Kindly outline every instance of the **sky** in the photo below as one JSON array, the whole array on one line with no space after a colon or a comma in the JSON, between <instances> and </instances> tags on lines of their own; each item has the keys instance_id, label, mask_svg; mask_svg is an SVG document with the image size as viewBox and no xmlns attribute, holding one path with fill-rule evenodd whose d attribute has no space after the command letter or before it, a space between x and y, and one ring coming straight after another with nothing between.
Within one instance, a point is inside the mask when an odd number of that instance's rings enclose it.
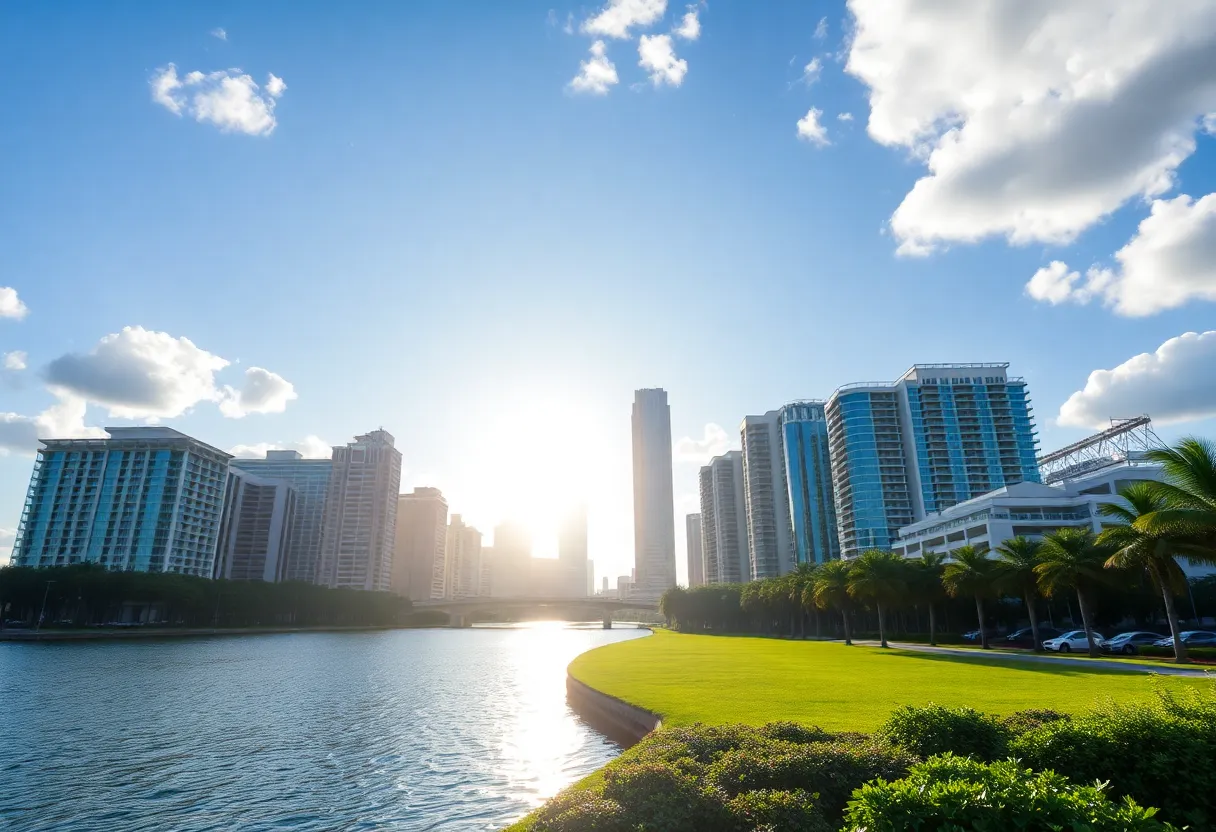
<instances>
[{"instance_id":1,"label":"sky","mask_svg":"<svg viewBox=\"0 0 1216 832\"><path fill-rule=\"evenodd\" d=\"M16 0L0 8L0 561L13 543L38 437L91 436L107 425L162 423L241 456L289 446L314 456L382 425L403 453L403 487L440 486L454 511L486 531L507 517L533 525L539 554L553 554L553 533L566 506L586 502L597 582L632 567L630 404L635 387L667 388L672 410L678 574L685 576L683 515L696 510L697 466L737 443L740 419L856 381L895 379L914 363L1004 361L1027 381L1044 452L1082 437L1116 418L1148 413L1163 440L1216 433L1216 1L1174 0L1168 16L1141 2L708 1L616 0L576 6L539 2L48 4Z\"/></svg>"}]
</instances>

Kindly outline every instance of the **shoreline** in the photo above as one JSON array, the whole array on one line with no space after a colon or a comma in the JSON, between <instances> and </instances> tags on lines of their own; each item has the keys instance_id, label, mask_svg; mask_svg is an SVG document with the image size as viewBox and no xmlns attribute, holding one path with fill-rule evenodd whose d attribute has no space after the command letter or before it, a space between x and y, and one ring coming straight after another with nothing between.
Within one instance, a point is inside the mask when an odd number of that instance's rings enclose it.
<instances>
[{"instance_id":1,"label":"shoreline","mask_svg":"<svg viewBox=\"0 0 1216 832\"><path fill-rule=\"evenodd\" d=\"M39 630L0 629L0 642L47 642L179 638L325 632L371 632L404 629L429 629L424 627L388 626L334 626L301 627L279 626L218 628L152 628L134 627L121 629Z\"/></svg>"},{"instance_id":2,"label":"shoreline","mask_svg":"<svg viewBox=\"0 0 1216 832\"><path fill-rule=\"evenodd\" d=\"M568 671L566 680L567 700L572 710L593 728L626 750L639 742L651 733L663 727L660 715L635 706L597 690L573 677Z\"/></svg>"}]
</instances>

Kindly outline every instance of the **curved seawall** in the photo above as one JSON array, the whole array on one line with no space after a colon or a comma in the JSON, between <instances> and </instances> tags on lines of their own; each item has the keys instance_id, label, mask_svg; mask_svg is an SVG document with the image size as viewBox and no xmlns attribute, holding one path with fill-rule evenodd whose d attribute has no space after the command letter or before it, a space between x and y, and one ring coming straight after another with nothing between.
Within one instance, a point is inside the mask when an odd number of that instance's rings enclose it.
<instances>
[{"instance_id":1,"label":"curved seawall","mask_svg":"<svg viewBox=\"0 0 1216 832\"><path fill-rule=\"evenodd\" d=\"M661 727L662 721L658 715L597 691L567 673L567 699L572 709L588 723L614 741L627 748L635 744L651 732Z\"/></svg>"}]
</instances>

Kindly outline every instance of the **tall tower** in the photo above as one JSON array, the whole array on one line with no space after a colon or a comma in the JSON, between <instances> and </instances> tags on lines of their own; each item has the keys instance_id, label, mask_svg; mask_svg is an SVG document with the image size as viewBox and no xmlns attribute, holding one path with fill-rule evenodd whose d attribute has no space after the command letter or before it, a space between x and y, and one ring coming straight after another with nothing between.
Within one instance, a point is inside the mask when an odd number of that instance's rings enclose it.
<instances>
[{"instance_id":1,"label":"tall tower","mask_svg":"<svg viewBox=\"0 0 1216 832\"><path fill-rule=\"evenodd\" d=\"M759 416L746 416L740 428L742 449L750 575L753 580L780 576L792 571L795 560L792 539L787 486L778 411L774 410Z\"/></svg>"},{"instance_id":2,"label":"tall tower","mask_svg":"<svg viewBox=\"0 0 1216 832\"><path fill-rule=\"evenodd\" d=\"M666 391L662 389L642 389L636 391L632 411L632 428L634 496L635 576L631 590L634 595L655 600L676 583L674 529L671 423Z\"/></svg>"},{"instance_id":3,"label":"tall tower","mask_svg":"<svg viewBox=\"0 0 1216 832\"><path fill-rule=\"evenodd\" d=\"M700 470L701 534L706 583L739 583L750 579L742 453L738 451L731 451L715 458Z\"/></svg>"},{"instance_id":4,"label":"tall tower","mask_svg":"<svg viewBox=\"0 0 1216 832\"><path fill-rule=\"evenodd\" d=\"M690 588L701 586L705 584L705 568L701 527L701 514L695 513L686 515L686 538L688 579Z\"/></svg>"},{"instance_id":5,"label":"tall tower","mask_svg":"<svg viewBox=\"0 0 1216 832\"><path fill-rule=\"evenodd\" d=\"M580 504L569 509L564 516L559 530L558 549L558 558L561 567L563 595L574 597L585 597L591 594L588 589L591 564L588 558L588 530L586 506Z\"/></svg>"},{"instance_id":6,"label":"tall tower","mask_svg":"<svg viewBox=\"0 0 1216 832\"><path fill-rule=\"evenodd\" d=\"M290 543L290 535L296 503L297 492L286 481L261 478L233 466L229 471L213 575L216 579L276 581L283 580Z\"/></svg>"},{"instance_id":7,"label":"tall tower","mask_svg":"<svg viewBox=\"0 0 1216 832\"><path fill-rule=\"evenodd\" d=\"M464 523L460 514L453 514L447 530L446 551L444 560L446 574L445 587L441 597L450 598L470 598L480 595L482 547L482 533L475 528Z\"/></svg>"},{"instance_id":8,"label":"tall tower","mask_svg":"<svg viewBox=\"0 0 1216 832\"><path fill-rule=\"evenodd\" d=\"M446 543L448 519L448 503L438 488L416 487L411 494L399 494L394 541L393 566L391 588L397 594L418 601L444 597L446 576Z\"/></svg>"},{"instance_id":9,"label":"tall tower","mask_svg":"<svg viewBox=\"0 0 1216 832\"><path fill-rule=\"evenodd\" d=\"M332 468L325 513L321 566L323 583L329 586L371 590L388 590L391 583L400 480L401 454L395 449L392 435L381 429L355 438L355 442L333 449Z\"/></svg>"},{"instance_id":10,"label":"tall tower","mask_svg":"<svg viewBox=\"0 0 1216 832\"><path fill-rule=\"evenodd\" d=\"M833 493L825 403L821 401L797 401L780 408L780 418L785 459L785 467L795 555L798 563L820 563L840 556L836 515Z\"/></svg>"}]
</instances>

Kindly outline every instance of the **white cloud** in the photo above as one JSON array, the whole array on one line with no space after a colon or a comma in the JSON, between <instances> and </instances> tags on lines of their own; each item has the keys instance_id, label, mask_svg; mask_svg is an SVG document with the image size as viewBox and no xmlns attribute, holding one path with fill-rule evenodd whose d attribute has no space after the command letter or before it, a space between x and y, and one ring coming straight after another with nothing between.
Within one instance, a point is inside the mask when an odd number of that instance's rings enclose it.
<instances>
[{"instance_id":1,"label":"white cloud","mask_svg":"<svg viewBox=\"0 0 1216 832\"><path fill-rule=\"evenodd\" d=\"M568 35L572 35L575 29L574 24L574 16L572 12L568 12L566 21L562 28L563 32Z\"/></svg>"},{"instance_id":2,"label":"white cloud","mask_svg":"<svg viewBox=\"0 0 1216 832\"><path fill-rule=\"evenodd\" d=\"M605 42L597 39L590 48L591 56L588 60L581 62L579 74L570 82L569 87L573 92L605 95L619 80L614 64L607 58Z\"/></svg>"},{"instance_id":3,"label":"white cloud","mask_svg":"<svg viewBox=\"0 0 1216 832\"><path fill-rule=\"evenodd\" d=\"M226 30L222 27L218 27L210 31L210 35L222 41L227 41L228 37Z\"/></svg>"},{"instance_id":4,"label":"white cloud","mask_svg":"<svg viewBox=\"0 0 1216 832\"><path fill-rule=\"evenodd\" d=\"M805 140L821 148L830 144L826 129L819 120L822 115L822 111L812 106L803 118L797 122L797 135L799 139Z\"/></svg>"},{"instance_id":5,"label":"white cloud","mask_svg":"<svg viewBox=\"0 0 1216 832\"><path fill-rule=\"evenodd\" d=\"M927 253L942 243L1004 236L1012 243L1065 243L1133 198L1158 196L1173 187L1175 170L1193 151L1200 117L1216 111L1216 5L1208 0L1176 0L1165 15L1157 4L1106 0L1029 0L1017 3L921 0L848 0L856 26L846 69L870 88L869 135L881 144L906 148L928 168L891 217L891 227L905 254Z\"/></svg>"},{"instance_id":6,"label":"white cloud","mask_svg":"<svg viewBox=\"0 0 1216 832\"><path fill-rule=\"evenodd\" d=\"M26 352L17 350L3 353L1 363L4 370L16 372L27 369L28 356Z\"/></svg>"},{"instance_id":7,"label":"white cloud","mask_svg":"<svg viewBox=\"0 0 1216 832\"><path fill-rule=\"evenodd\" d=\"M332 455L332 445L315 435L309 435L299 442L284 442L248 444L237 445L229 449L229 453L240 458L263 458L268 450L293 450L297 451L306 458L321 459L329 459Z\"/></svg>"},{"instance_id":8,"label":"white cloud","mask_svg":"<svg viewBox=\"0 0 1216 832\"><path fill-rule=\"evenodd\" d=\"M849 122L853 121L853 115L849 112L843 112L837 115L837 120L843 122Z\"/></svg>"},{"instance_id":9,"label":"white cloud","mask_svg":"<svg viewBox=\"0 0 1216 832\"><path fill-rule=\"evenodd\" d=\"M188 73L184 79L178 76L176 66L171 63L155 73L150 81L154 100L175 114L192 116L196 121L214 124L223 132L239 132L251 135L269 135L277 125L274 112L278 98L287 87L282 79L270 73L264 92L252 78L238 69L223 70L206 74L196 71Z\"/></svg>"},{"instance_id":10,"label":"white cloud","mask_svg":"<svg viewBox=\"0 0 1216 832\"><path fill-rule=\"evenodd\" d=\"M15 541L16 529L10 529L0 528L0 565L6 564L11 558L12 547Z\"/></svg>"},{"instance_id":11,"label":"white cloud","mask_svg":"<svg viewBox=\"0 0 1216 832\"><path fill-rule=\"evenodd\" d=\"M241 418L252 413L279 413L285 411L287 403L298 398L293 385L281 376L268 370L258 367L250 367L246 372L245 384L238 390L230 386L225 387L219 398L219 410L228 418Z\"/></svg>"},{"instance_id":12,"label":"white cloud","mask_svg":"<svg viewBox=\"0 0 1216 832\"><path fill-rule=\"evenodd\" d=\"M1213 370L1216 365L1216 330L1200 333L1190 332L1168 340L1153 353L1143 353L1110 370L1097 370L1090 374L1084 389L1073 394L1061 407L1057 421L1062 425L1096 429L1109 426L1110 418L1126 418L1147 413L1160 425L1216 417L1216 387Z\"/></svg>"},{"instance_id":13,"label":"white cloud","mask_svg":"<svg viewBox=\"0 0 1216 832\"><path fill-rule=\"evenodd\" d=\"M814 39L822 41L822 40L826 39L828 32L828 22L826 17L822 17L818 22L813 34Z\"/></svg>"},{"instance_id":14,"label":"white cloud","mask_svg":"<svg viewBox=\"0 0 1216 832\"><path fill-rule=\"evenodd\" d=\"M32 417L9 412L0 412L0 455L6 455L11 452L31 454L37 450L39 438L98 438L107 435L101 428L86 426L84 422L88 403L82 398L63 391L56 394L56 403L37 415Z\"/></svg>"},{"instance_id":15,"label":"white cloud","mask_svg":"<svg viewBox=\"0 0 1216 832\"><path fill-rule=\"evenodd\" d=\"M665 83L674 86L680 86L687 72L687 62L675 56L671 35L662 34L653 36L644 35L640 37L638 50L640 58L639 65L650 72L650 80L657 87Z\"/></svg>"},{"instance_id":16,"label":"white cloud","mask_svg":"<svg viewBox=\"0 0 1216 832\"><path fill-rule=\"evenodd\" d=\"M695 5L689 5L686 12L683 16L681 24L672 31L675 35L685 40L694 41L698 39L701 32L701 25L699 19L699 8Z\"/></svg>"},{"instance_id":17,"label":"white cloud","mask_svg":"<svg viewBox=\"0 0 1216 832\"><path fill-rule=\"evenodd\" d=\"M608 4L596 15L584 21L581 28L584 33L621 39L632 37L630 29L635 27L644 28L653 24L666 13L667 0L609 0Z\"/></svg>"},{"instance_id":18,"label":"white cloud","mask_svg":"<svg viewBox=\"0 0 1216 832\"><path fill-rule=\"evenodd\" d=\"M1114 269L1091 266L1083 279L1077 271L1069 272L1064 262L1056 261L1037 272L1026 285L1027 292L1034 298L1054 304L1066 302L1087 303L1097 298L1124 316L1143 316L1182 306L1192 300L1216 300L1216 196L1215 192L1195 201L1188 195L1153 202L1150 215L1141 222L1136 235L1114 255L1120 266Z\"/></svg>"},{"instance_id":19,"label":"white cloud","mask_svg":"<svg viewBox=\"0 0 1216 832\"><path fill-rule=\"evenodd\" d=\"M731 449L731 439L727 432L719 425L715 423L707 423L704 428L702 439L683 437L676 442L673 450L676 461L690 462L703 465L714 457L725 453Z\"/></svg>"},{"instance_id":20,"label":"white cloud","mask_svg":"<svg viewBox=\"0 0 1216 832\"><path fill-rule=\"evenodd\" d=\"M812 59L809 63L805 65L800 81L806 85L809 86L819 80L822 66L818 57Z\"/></svg>"},{"instance_id":21,"label":"white cloud","mask_svg":"<svg viewBox=\"0 0 1216 832\"><path fill-rule=\"evenodd\" d=\"M0 318L5 318L21 320L28 314L28 308L20 299L16 290L10 287L0 286Z\"/></svg>"}]
</instances>

